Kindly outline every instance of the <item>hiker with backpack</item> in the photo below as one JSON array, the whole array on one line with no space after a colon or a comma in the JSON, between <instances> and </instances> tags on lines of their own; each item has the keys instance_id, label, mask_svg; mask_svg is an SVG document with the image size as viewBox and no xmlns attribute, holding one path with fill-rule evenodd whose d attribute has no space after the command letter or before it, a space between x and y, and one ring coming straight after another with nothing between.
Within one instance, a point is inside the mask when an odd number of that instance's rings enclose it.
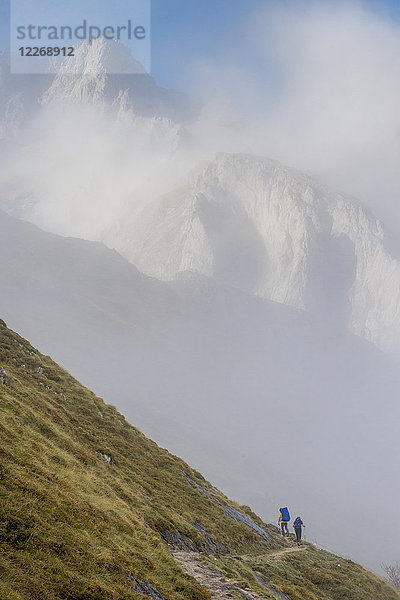
<instances>
[{"instance_id":1,"label":"hiker with backpack","mask_svg":"<svg viewBox=\"0 0 400 600\"><path fill-rule=\"evenodd\" d=\"M289 511L287 507L282 507L284 508L280 508L280 511L278 521L278 526L280 525L281 527L283 537L284 536L289 536L288 523L290 520L290 516Z\"/></svg>"},{"instance_id":2,"label":"hiker with backpack","mask_svg":"<svg viewBox=\"0 0 400 600\"><path fill-rule=\"evenodd\" d=\"M300 517L297 517L294 522L293 525L295 531L297 544L300 545L301 541L302 533L302 527L306 527Z\"/></svg>"},{"instance_id":3,"label":"hiker with backpack","mask_svg":"<svg viewBox=\"0 0 400 600\"><path fill-rule=\"evenodd\" d=\"M3 367L1 367L0 370L0 377L2 381L3 385L7 385L8 381L7 373Z\"/></svg>"}]
</instances>

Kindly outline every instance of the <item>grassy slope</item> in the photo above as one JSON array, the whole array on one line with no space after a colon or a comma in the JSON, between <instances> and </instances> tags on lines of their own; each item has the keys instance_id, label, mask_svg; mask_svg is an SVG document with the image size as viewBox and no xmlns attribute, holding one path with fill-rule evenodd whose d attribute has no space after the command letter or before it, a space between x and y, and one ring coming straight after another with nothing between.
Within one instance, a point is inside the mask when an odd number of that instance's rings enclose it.
<instances>
[{"instance_id":1,"label":"grassy slope","mask_svg":"<svg viewBox=\"0 0 400 600\"><path fill-rule=\"evenodd\" d=\"M192 524L201 524L218 544L225 546L229 555L212 559L221 569L261 591L251 572L252 562L232 558L240 554L265 554L282 542L273 526L266 526L245 507L238 507L221 494L181 460L160 448L128 423L117 411L83 387L48 358L42 355L0 322L0 360L9 373L9 386L0 388L0 600L40 599L45 600L117 600L140 598L128 576L133 575L150 581L167 600L206 599L209 595L175 563L161 535L166 531L184 534L186 542L203 549L208 541ZM310 547L305 551L271 562L254 558L254 567L276 588L290 595L291 599L400 599L399 595L383 582L354 563L340 559L341 567L337 568L338 558ZM229 518L224 508L228 504L239 509L271 534L272 540L268 543L246 526ZM203 487L203 491L185 478L184 474ZM111 456L113 462L109 465L100 454ZM204 490L215 494L207 497Z\"/></svg>"}]
</instances>

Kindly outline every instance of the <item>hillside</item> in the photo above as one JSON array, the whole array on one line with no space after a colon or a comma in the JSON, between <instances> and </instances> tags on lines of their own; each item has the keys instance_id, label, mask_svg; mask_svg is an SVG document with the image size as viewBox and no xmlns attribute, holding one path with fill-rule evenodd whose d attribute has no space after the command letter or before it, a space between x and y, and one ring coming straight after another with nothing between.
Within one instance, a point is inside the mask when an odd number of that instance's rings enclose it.
<instances>
[{"instance_id":1,"label":"hillside","mask_svg":"<svg viewBox=\"0 0 400 600\"><path fill-rule=\"evenodd\" d=\"M0 327L0 359L9 374L9 386L0 388L0 599L5 600L125 600L150 596L159 600L208 599L208 587L214 590L211 597L222 597L210 583L217 578L228 597L247 598L289 598L293 600L376 600L397 600L400 596L382 581L356 564L306 545L301 551L281 552L293 549L291 542L283 541L275 527L264 523L246 507L237 506L181 460L162 449L125 421L115 408L106 404L1 322ZM190 561L202 575L198 581L183 571L184 561Z\"/></svg>"},{"instance_id":2,"label":"hillside","mask_svg":"<svg viewBox=\"0 0 400 600\"><path fill-rule=\"evenodd\" d=\"M267 521L275 519L276 505L286 498L299 507L306 520L312 520L315 539L373 569L397 559L400 523L393 522L391 540L386 537L386 515L380 509L390 496L394 503L400 501L400 484L393 464L384 479L381 466L399 447L397 422L399 373L376 348L338 328L331 329L298 310L249 295L199 274L182 274L172 284L149 278L115 252L98 243L57 236L0 212L0 313L7 323L39 348L46 348L46 352L90 389L117 406L127 418L158 443L182 457L231 496L251 505ZM363 506L361 522L375 522L373 545L369 528L354 529L348 505ZM294 461L301 466L288 476L281 468L282 462L292 465ZM285 411L285 427L276 427Z\"/></svg>"}]
</instances>

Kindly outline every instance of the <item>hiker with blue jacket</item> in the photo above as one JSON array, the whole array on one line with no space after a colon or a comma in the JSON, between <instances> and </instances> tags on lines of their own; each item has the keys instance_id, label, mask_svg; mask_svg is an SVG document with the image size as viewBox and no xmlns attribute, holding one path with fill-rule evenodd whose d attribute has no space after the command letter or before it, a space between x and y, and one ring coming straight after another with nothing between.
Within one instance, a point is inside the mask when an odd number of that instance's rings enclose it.
<instances>
[{"instance_id":1,"label":"hiker with blue jacket","mask_svg":"<svg viewBox=\"0 0 400 600\"><path fill-rule=\"evenodd\" d=\"M305 527L304 523L300 517L297 517L294 522L293 526L295 530L297 544L300 545L301 541L302 533L302 527Z\"/></svg>"},{"instance_id":2,"label":"hiker with blue jacket","mask_svg":"<svg viewBox=\"0 0 400 600\"><path fill-rule=\"evenodd\" d=\"M290 520L290 516L289 511L287 507L282 507L284 508L280 508L280 511L278 521L278 526L280 525L281 527L283 537L284 536L289 536L288 523Z\"/></svg>"}]
</instances>

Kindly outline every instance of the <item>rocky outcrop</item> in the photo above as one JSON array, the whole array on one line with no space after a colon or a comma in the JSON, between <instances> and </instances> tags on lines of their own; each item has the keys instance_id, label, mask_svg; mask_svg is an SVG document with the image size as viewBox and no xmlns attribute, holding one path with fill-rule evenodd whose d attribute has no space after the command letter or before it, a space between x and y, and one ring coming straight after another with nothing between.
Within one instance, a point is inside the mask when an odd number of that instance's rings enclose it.
<instances>
[{"instance_id":1,"label":"rocky outcrop","mask_svg":"<svg viewBox=\"0 0 400 600\"><path fill-rule=\"evenodd\" d=\"M165 600L165 599L152 584L145 579L133 576L134 575L127 575L128 579L133 582L135 586L134 590L139 593L150 597L154 600Z\"/></svg>"},{"instance_id":2,"label":"rocky outcrop","mask_svg":"<svg viewBox=\"0 0 400 600\"><path fill-rule=\"evenodd\" d=\"M315 316L347 329L387 350L400 349L400 262L388 249L388 236L381 224L353 199L328 189L305 174L286 167L273 160L246 155L218 154L215 159L195 173L185 187L166 195L126 220L118 235L107 239L143 272L165 280L174 279L180 272L195 271L217 279L251 294L308 311Z\"/></svg>"}]
</instances>

